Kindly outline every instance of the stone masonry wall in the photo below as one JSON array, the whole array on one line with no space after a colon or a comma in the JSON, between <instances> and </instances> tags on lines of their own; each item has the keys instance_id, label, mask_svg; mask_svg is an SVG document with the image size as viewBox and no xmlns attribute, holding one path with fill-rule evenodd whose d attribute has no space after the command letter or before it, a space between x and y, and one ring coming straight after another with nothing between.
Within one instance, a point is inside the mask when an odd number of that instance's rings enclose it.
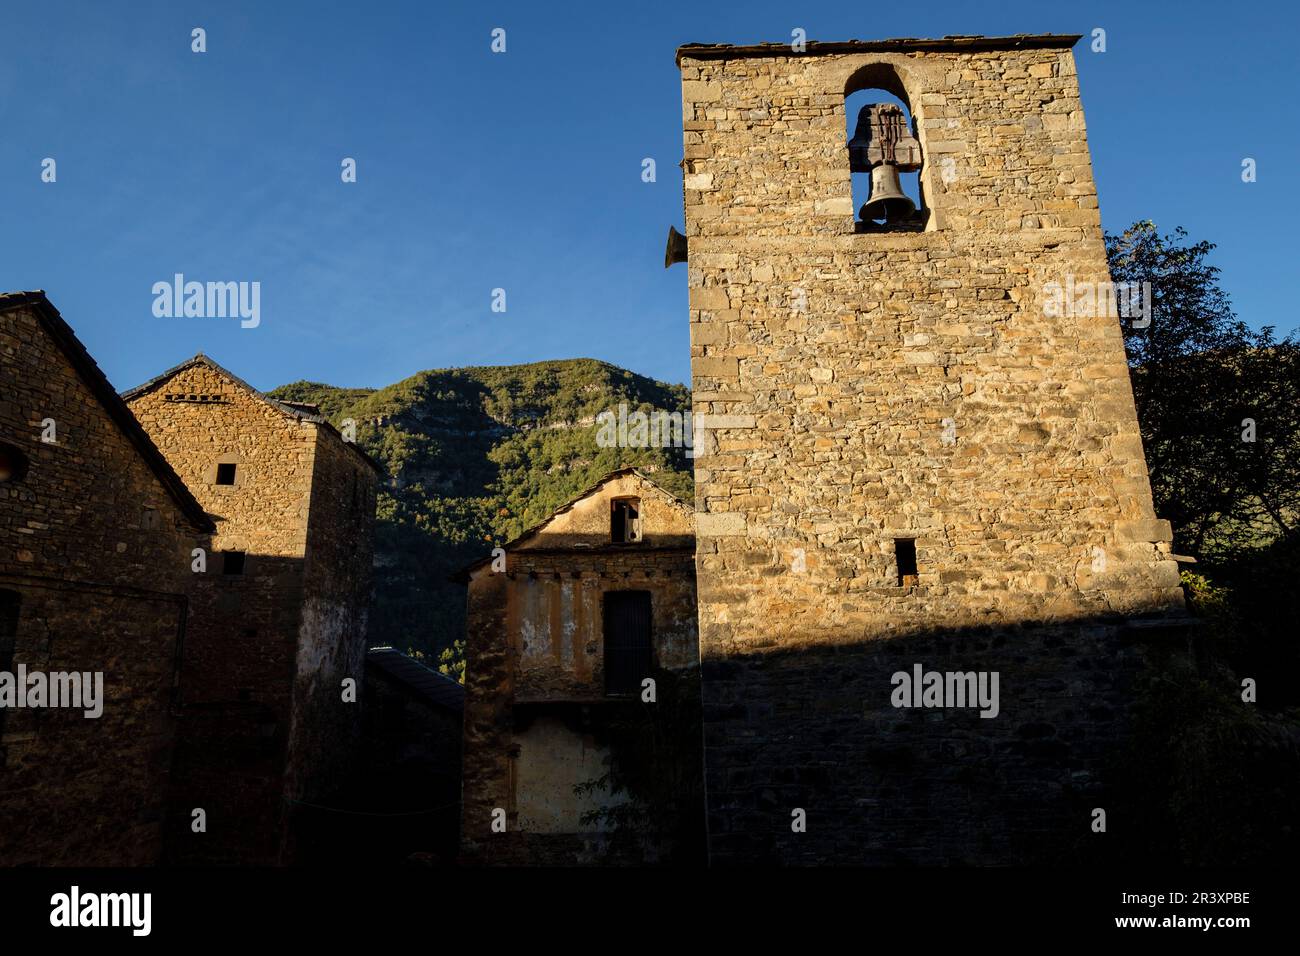
<instances>
[{"instance_id":1,"label":"stone masonry wall","mask_svg":"<svg viewBox=\"0 0 1300 956\"><path fill-rule=\"evenodd\" d=\"M771 780L819 787L802 798L835 823L781 848L787 861L845 861L842 834L882 805L883 771L843 763L841 745L881 746L880 723L898 715L887 703L895 655L874 644L885 637L921 651L932 639L966 651L961 670L991 667L1007 640L1016 643L1008 662L1026 667L1011 715L975 722L976 735L992 739L983 725L1066 728L1040 712L1078 709L1093 691L1020 625L1069 622L1079 642L1121 614L1174 609L1182 604L1168 526L1154 516L1118 320L1113 315L1049 316L1043 306L1045 284L1109 280L1070 43L1040 47L1009 41L1002 50L969 49L958 43L807 55L681 50L693 396L714 440L696 461L699 610L713 860L753 860L741 834L761 817L788 833L793 791L772 800ZM924 161L920 179L930 216L924 233L855 233L846 136L845 95L872 86L900 94L912 111ZM983 798L918 771L915 787L933 786L943 800L923 801L914 787L892 806L911 834L937 814L977 821L987 815ZM1068 753L1018 776L1018 786L1051 802L1071 773ZM915 540L919 584L899 587L893 554L898 537ZM908 851L879 828L869 848ZM945 747L931 711L931 735L912 752ZM983 644L954 638L995 629ZM973 766L982 751L966 747L959 756ZM1098 703L1115 705L1114 694L1096 687ZM995 837L985 858L1000 857Z\"/></svg>"},{"instance_id":2,"label":"stone masonry wall","mask_svg":"<svg viewBox=\"0 0 1300 956\"><path fill-rule=\"evenodd\" d=\"M104 715L88 720L79 709L0 710L0 864L113 866L157 863L161 857L163 803L174 733L171 712L178 646L184 631L190 548L207 544L30 309L0 311L0 440L21 449L30 459L26 478L0 484L0 589L16 593L20 601L13 665L41 671L104 672ZM57 442L40 442L45 418L54 419Z\"/></svg>"},{"instance_id":3,"label":"stone masonry wall","mask_svg":"<svg viewBox=\"0 0 1300 956\"><path fill-rule=\"evenodd\" d=\"M292 723L288 750L285 792L290 800L329 804L355 769L361 734L362 689L373 559L373 527L377 493L377 471L333 431L317 429L304 580L304 599L299 629ZM343 679L356 681L352 703L343 700Z\"/></svg>"},{"instance_id":4,"label":"stone masonry wall","mask_svg":"<svg viewBox=\"0 0 1300 956\"><path fill-rule=\"evenodd\" d=\"M431 705L428 699L373 665L367 664L362 715L365 744L362 750L363 767L354 779L355 790L374 805L392 813L410 812L412 816L357 817L349 820L362 837L352 849L366 860L386 864L403 861L413 852L431 853L437 861L451 863L457 858L460 817L462 722L461 711ZM338 822L332 820L334 837L323 847L322 857L337 857Z\"/></svg>"},{"instance_id":5,"label":"stone masonry wall","mask_svg":"<svg viewBox=\"0 0 1300 956\"><path fill-rule=\"evenodd\" d=\"M165 381L130 398L130 407L167 459L218 524L204 574L194 574L191 622L187 635L182 678L184 708L170 803L169 857L176 862L271 863L278 861L287 819L284 778L291 726L304 591L304 571L318 426L287 415L201 361L184 367ZM243 574L224 574L222 551L246 552ZM193 833L189 822L195 806L207 812L207 833ZM217 465L235 463L235 485L217 485ZM167 395L208 396L208 401L169 401Z\"/></svg>"}]
</instances>

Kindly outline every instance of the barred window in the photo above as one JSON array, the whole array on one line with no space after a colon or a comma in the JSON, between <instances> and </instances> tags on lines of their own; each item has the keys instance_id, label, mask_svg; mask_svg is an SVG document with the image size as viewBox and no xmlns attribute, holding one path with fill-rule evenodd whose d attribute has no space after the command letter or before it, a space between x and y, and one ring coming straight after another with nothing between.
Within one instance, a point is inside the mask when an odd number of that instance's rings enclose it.
<instances>
[{"instance_id":1,"label":"barred window","mask_svg":"<svg viewBox=\"0 0 1300 956\"><path fill-rule=\"evenodd\" d=\"M607 696L632 696L640 692L642 680L650 676L653 666L651 593L647 591L611 591L604 594L603 605L605 691Z\"/></svg>"}]
</instances>

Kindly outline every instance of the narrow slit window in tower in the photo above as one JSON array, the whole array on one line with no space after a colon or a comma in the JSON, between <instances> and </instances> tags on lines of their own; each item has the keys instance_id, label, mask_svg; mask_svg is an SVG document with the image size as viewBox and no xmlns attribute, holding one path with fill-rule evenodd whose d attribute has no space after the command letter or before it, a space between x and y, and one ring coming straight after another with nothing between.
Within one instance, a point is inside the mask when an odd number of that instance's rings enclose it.
<instances>
[{"instance_id":1,"label":"narrow slit window in tower","mask_svg":"<svg viewBox=\"0 0 1300 956\"><path fill-rule=\"evenodd\" d=\"M898 586L905 587L915 587L918 583L918 577L916 547L914 539L895 539L894 543Z\"/></svg>"}]
</instances>

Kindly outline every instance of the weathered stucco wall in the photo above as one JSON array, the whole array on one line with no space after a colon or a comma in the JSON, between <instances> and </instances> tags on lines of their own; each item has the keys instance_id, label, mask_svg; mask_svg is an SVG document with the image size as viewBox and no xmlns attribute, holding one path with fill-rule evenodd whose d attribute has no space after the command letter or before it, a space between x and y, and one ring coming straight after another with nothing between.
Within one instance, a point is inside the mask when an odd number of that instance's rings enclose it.
<instances>
[{"instance_id":1,"label":"weathered stucco wall","mask_svg":"<svg viewBox=\"0 0 1300 956\"><path fill-rule=\"evenodd\" d=\"M515 662L515 693L519 700L600 698L604 696L603 640L603 597L608 591L643 590L651 594L652 630L657 664L670 670L697 666L694 595L689 552L655 552L643 551L604 555L538 556L519 551L515 570L506 572L505 596L506 608L505 627L513 642L511 649Z\"/></svg>"},{"instance_id":2,"label":"weathered stucco wall","mask_svg":"<svg viewBox=\"0 0 1300 956\"><path fill-rule=\"evenodd\" d=\"M631 474L612 479L570 505L506 553L504 569L484 563L469 574L468 600L463 847L472 862L587 862L600 857L599 827L577 823L584 811L610 802L606 794L575 795L573 786L599 778L607 751L598 734L612 707L645 706L606 698L603 663L603 594L624 590L649 591L651 598L651 634L657 667L684 672L698 666L690 509L638 476ZM643 542L616 546L610 544L610 501L629 496L641 498ZM491 832L492 810L506 810L507 832Z\"/></svg>"},{"instance_id":3,"label":"weathered stucco wall","mask_svg":"<svg viewBox=\"0 0 1300 956\"><path fill-rule=\"evenodd\" d=\"M643 540L632 547L643 549L692 547L694 542L692 516L678 500L635 474L617 474L601 486L598 492L578 498L553 516L514 546L519 550L602 548L610 545L610 501L619 498L639 498L641 505Z\"/></svg>"},{"instance_id":4,"label":"weathered stucco wall","mask_svg":"<svg viewBox=\"0 0 1300 956\"><path fill-rule=\"evenodd\" d=\"M285 785L286 796L296 801L321 802L332 801L355 768L360 744L362 694L373 559L373 525L377 492L377 472L334 432L318 428L309 518L303 606L299 629L294 696ZM355 680L354 702L343 701L343 680Z\"/></svg>"},{"instance_id":5,"label":"weathered stucco wall","mask_svg":"<svg viewBox=\"0 0 1300 956\"><path fill-rule=\"evenodd\" d=\"M595 781L605 773L609 748L596 743L594 735L575 731L562 719L555 717L539 717L525 730L514 735L512 746L517 750L515 792L518 829L532 833L561 834L603 830L603 825L582 822L583 814L613 802L622 802L627 798L622 795L613 798L606 787L576 795L573 789L575 783Z\"/></svg>"}]
</instances>

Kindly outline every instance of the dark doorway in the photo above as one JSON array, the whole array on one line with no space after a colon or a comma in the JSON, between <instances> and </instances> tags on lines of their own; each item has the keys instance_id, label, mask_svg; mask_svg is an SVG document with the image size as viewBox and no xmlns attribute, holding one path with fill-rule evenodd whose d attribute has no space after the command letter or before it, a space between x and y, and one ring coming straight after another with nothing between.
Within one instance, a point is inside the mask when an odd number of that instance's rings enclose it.
<instances>
[{"instance_id":1,"label":"dark doorway","mask_svg":"<svg viewBox=\"0 0 1300 956\"><path fill-rule=\"evenodd\" d=\"M647 591L611 591L605 593L603 606L605 691L607 696L624 696L640 693L642 680L650 676L653 663L651 632L651 594Z\"/></svg>"},{"instance_id":2,"label":"dark doorway","mask_svg":"<svg viewBox=\"0 0 1300 956\"><path fill-rule=\"evenodd\" d=\"M11 671L15 654L17 630L21 597L18 592L6 589L0 589L0 671Z\"/></svg>"},{"instance_id":3,"label":"dark doorway","mask_svg":"<svg viewBox=\"0 0 1300 956\"><path fill-rule=\"evenodd\" d=\"M0 672L12 672L16 648L17 629L21 602L21 597L18 592L0 588ZM0 768L4 768L6 755L2 741L0 739ZM5 720L5 710L0 708L0 738L2 738Z\"/></svg>"}]
</instances>

